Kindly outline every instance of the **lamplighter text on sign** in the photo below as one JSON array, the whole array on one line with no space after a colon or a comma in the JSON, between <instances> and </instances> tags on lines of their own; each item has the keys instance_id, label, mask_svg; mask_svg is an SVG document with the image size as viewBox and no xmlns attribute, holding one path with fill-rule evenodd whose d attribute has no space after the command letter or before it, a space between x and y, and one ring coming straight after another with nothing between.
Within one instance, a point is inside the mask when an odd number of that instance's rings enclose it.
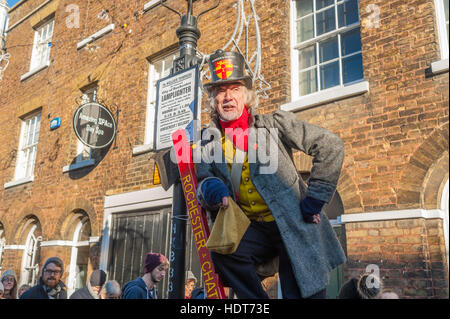
<instances>
[{"instance_id":1,"label":"lamplighter text on sign","mask_svg":"<svg viewBox=\"0 0 450 319\"><path fill-rule=\"evenodd\" d=\"M180 128L187 129L192 139L192 122L197 115L197 107L198 67L196 66L160 80L157 83L157 93L155 118L155 151L172 147L172 133Z\"/></svg>"},{"instance_id":2,"label":"lamplighter text on sign","mask_svg":"<svg viewBox=\"0 0 450 319\"><path fill-rule=\"evenodd\" d=\"M74 130L78 139L84 144L92 148L104 148L111 144L116 134L116 124L113 116L109 110L101 104L94 102L90 102L80 106L74 114L73 123Z\"/></svg>"}]
</instances>

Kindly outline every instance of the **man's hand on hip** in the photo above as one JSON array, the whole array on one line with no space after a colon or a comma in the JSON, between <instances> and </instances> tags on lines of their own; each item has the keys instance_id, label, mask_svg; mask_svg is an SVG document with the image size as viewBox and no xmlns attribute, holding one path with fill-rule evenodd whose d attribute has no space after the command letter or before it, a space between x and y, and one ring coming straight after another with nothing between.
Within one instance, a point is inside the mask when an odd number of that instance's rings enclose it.
<instances>
[{"instance_id":1,"label":"man's hand on hip","mask_svg":"<svg viewBox=\"0 0 450 319\"><path fill-rule=\"evenodd\" d=\"M308 196L300 202L300 206L303 218L305 222L318 224L320 221L320 214L322 207L326 203L322 201Z\"/></svg>"}]
</instances>

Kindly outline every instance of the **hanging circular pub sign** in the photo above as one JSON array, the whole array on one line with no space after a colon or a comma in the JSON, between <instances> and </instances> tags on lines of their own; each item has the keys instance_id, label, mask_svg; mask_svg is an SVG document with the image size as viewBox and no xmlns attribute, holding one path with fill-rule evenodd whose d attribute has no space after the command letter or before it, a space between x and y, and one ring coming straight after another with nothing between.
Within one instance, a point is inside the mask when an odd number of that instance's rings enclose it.
<instances>
[{"instance_id":1,"label":"hanging circular pub sign","mask_svg":"<svg viewBox=\"0 0 450 319\"><path fill-rule=\"evenodd\" d=\"M116 134L116 124L112 113L104 106L96 102L91 102L80 105L75 112L73 119L73 125L76 136L85 145L95 149L104 148L111 144Z\"/></svg>"}]
</instances>

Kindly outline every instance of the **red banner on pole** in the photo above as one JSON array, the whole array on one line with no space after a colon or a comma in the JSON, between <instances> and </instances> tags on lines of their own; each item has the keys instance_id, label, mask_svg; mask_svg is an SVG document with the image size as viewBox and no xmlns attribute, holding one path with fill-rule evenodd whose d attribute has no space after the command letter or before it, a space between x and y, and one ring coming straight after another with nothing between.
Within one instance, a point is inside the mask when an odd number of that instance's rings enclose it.
<instances>
[{"instance_id":1,"label":"red banner on pole","mask_svg":"<svg viewBox=\"0 0 450 319\"><path fill-rule=\"evenodd\" d=\"M210 252L206 246L210 233L209 227L207 221L206 213L197 201L196 196L197 180L192 159L192 150L187 139L186 134L184 129L179 129L172 134L172 138L177 159L187 209L190 219L192 227L194 239L196 246L202 271L203 278L206 291L207 299L225 299L225 294L221 280L215 271L213 263L211 259Z\"/></svg>"}]
</instances>

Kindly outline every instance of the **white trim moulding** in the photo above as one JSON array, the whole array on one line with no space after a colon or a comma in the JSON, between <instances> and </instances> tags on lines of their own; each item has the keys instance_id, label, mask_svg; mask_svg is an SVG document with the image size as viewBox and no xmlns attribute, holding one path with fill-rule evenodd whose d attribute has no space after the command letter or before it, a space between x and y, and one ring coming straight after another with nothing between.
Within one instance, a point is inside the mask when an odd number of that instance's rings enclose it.
<instances>
[{"instance_id":1,"label":"white trim moulding","mask_svg":"<svg viewBox=\"0 0 450 319\"><path fill-rule=\"evenodd\" d=\"M85 160L80 162L64 166L63 169L63 173L64 173L75 170L91 166L95 164L95 160L93 159L88 159L90 160Z\"/></svg>"},{"instance_id":2,"label":"white trim moulding","mask_svg":"<svg viewBox=\"0 0 450 319\"><path fill-rule=\"evenodd\" d=\"M34 176L29 176L31 177L27 177L17 180L5 183L4 185L4 189L7 189L12 187L17 186L24 184L29 183L34 181Z\"/></svg>"},{"instance_id":3,"label":"white trim moulding","mask_svg":"<svg viewBox=\"0 0 450 319\"><path fill-rule=\"evenodd\" d=\"M75 245L72 241L62 240L54 240L52 241L46 241L41 242L40 246L43 247L53 246L80 247L85 246L89 246L89 241L85 241L77 242Z\"/></svg>"},{"instance_id":4,"label":"white trim moulding","mask_svg":"<svg viewBox=\"0 0 450 319\"><path fill-rule=\"evenodd\" d=\"M4 250L25 250L26 248L26 246L24 245L5 245L4 248Z\"/></svg>"},{"instance_id":5,"label":"white trim moulding","mask_svg":"<svg viewBox=\"0 0 450 319\"><path fill-rule=\"evenodd\" d=\"M431 71L433 75L439 74L441 73L448 72L449 70L449 59L443 59L445 60L440 60L432 63L431 66Z\"/></svg>"},{"instance_id":6,"label":"white trim moulding","mask_svg":"<svg viewBox=\"0 0 450 319\"><path fill-rule=\"evenodd\" d=\"M77 50L79 50L81 49L88 44L102 37L113 30L114 30L115 26L114 24L111 24L107 26L99 31L77 43Z\"/></svg>"},{"instance_id":7,"label":"white trim moulding","mask_svg":"<svg viewBox=\"0 0 450 319\"><path fill-rule=\"evenodd\" d=\"M347 214L341 215L341 219L342 223L362 222L381 221L416 218L433 219L444 219L444 211L437 209L433 210L417 209L412 209L408 210L387 211L379 212L360 213L354 214Z\"/></svg>"},{"instance_id":8,"label":"white trim moulding","mask_svg":"<svg viewBox=\"0 0 450 319\"><path fill-rule=\"evenodd\" d=\"M281 106L281 110L288 111L295 111L327 103L365 93L369 91L369 82L363 81L347 86L341 86L321 91L304 96L290 103L285 104Z\"/></svg>"},{"instance_id":9,"label":"white trim moulding","mask_svg":"<svg viewBox=\"0 0 450 319\"><path fill-rule=\"evenodd\" d=\"M150 1L145 4L144 5L144 10L143 8L144 13L149 10L150 10L155 7L159 5L161 1L159 0L153 0L151 1ZM166 2L166 0L163 0L163 2Z\"/></svg>"},{"instance_id":10,"label":"white trim moulding","mask_svg":"<svg viewBox=\"0 0 450 319\"><path fill-rule=\"evenodd\" d=\"M153 150L153 146L150 144L146 144L142 145L137 145L133 147L132 154L134 156L144 154L152 151Z\"/></svg>"},{"instance_id":11,"label":"white trim moulding","mask_svg":"<svg viewBox=\"0 0 450 319\"><path fill-rule=\"evenodd\" d=\"M47 62L47 63L26 73L21 76L20 80L23 81L27 79L33 75L39 72L48 67L49 67L50 63L51 62Z\"/></svg>"}]
</instances>

